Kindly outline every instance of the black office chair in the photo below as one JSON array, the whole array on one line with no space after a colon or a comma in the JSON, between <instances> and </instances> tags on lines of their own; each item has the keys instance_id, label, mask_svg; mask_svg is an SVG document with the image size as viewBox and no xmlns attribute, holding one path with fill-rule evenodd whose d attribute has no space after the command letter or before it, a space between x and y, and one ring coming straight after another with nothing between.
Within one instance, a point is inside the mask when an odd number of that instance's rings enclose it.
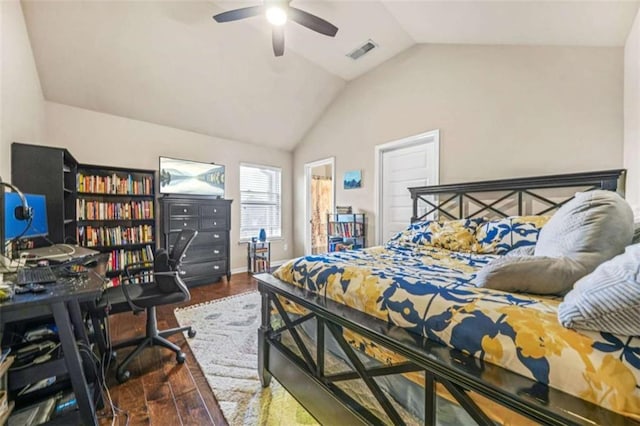
<instances>
[{"instance_id":1,"label":"black office chair","mask_svg":"<svg viewBox=\"0 0 640 426\"><path fill-rule=\"evenodd\" d=\"M176 353L176 361L181 364L187 358L178 346L166 339L168 336L186 331L191 339L197 333L190 326L159 331L157 325L156 306L172 304L189 301L191 297L187 287L180 277L180 267L182 259L197 234L195 230L183 229L179 234L172 250L168 253L163 249L159 249L155 256L153 264L153 282L140 284L132 283L132 274L151 262L144 262L128 265L125 269L128 278L119 286L108 288L104 293L96 308L98 312L113 314L131 311L135 314L146 311L146 332L145 336L118 343L111 350L132 346L137 346L119 365L117 369L117 380L121 383L129 379L130 375L127 367L130 362L148 346L159 345L170 349Z\"/></svg>"}]
</instances>

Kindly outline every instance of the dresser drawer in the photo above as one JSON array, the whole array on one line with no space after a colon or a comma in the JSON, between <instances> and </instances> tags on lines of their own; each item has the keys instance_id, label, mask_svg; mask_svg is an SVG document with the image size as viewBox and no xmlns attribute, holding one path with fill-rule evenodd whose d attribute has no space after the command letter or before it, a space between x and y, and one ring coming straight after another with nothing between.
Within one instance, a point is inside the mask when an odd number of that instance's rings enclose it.
<instances>
[{"instance_id":1,"label":"dresser drawer","mask_svg":"<svg viewBox=\"0 0 640 426\"><path fill-rule=\"evenodd\" d=\"M197 204L185 203L176 203L169 206L169 213L171 217L178 216L199 216L198 206Z\"/></svg>"},{"instance_id":2,"label":"dresser drawer","mask_svg":"<svg viewBox=\"0 0 640 426\"><path fill-rule=\"evenodd\" d=\"M183 258L183 263L195 263L206 262L215 260L226 259L226 250L225 246L221 245L222 246L193 246L189 248L186 254Z\"/></svg>"},{"instance_id":3,"label":"dresser drawer","mask_svg":"<svg viewBox=\"0 0 640 426\"><path fill-rule=\"evenodd\" d=\"M209 245L228 245L228 232L223 230L224 231L201 231L198 235L194 241L194 245Z\"/></svg>"},{"instance_id":4,"label":"dresser drawer","mask_svg":"<svg viewBox=\"0 0 640 426\"><path fill-rule=\"evenodd\" d=\"M200 216L211 217L222 218L226 217L227 212L229 208L225 206L211 205L200 205Z\"/></svg>"},{"instance_id":5,"label":"dresser drawer","mask_svg":"<svg viewBox=\"0 0 640 426\"><path fill-rule=\"evenodd\" d=\"M192 244L191 247L210 246L216 245L220 245L225 246L228 242L228 231L199 231ZM179 231L174 231L169 234L168 240L170 248L175 244Z\"/></svg>"},{"instance_id":6,"label":"dresser drawer","mask_svg":"<svg viewBox=\"0 0 640 426\"><path fill-rule=\"evenodd\" d=\"M219 260L215 261L206 262L198 263L183 263L181 267L181 277L186 278L201 276L212 275L224 274L227 272L226 267L227 260Z\"/></svg>"},{"instance_id":7,"label":"dresser drawer","mask_svg":"<svg viewBox=\"0 0 640 426\"><path fill-rule=\"evenodd\" d=\"M189 218L175 219L175 218L170 220L170 231L179 231L183 229L188 229L199 230L199 220L196 218Z\"/></svg>"},{"instance_id":8,"label":"dresser drawer","mask_svg":"<svg viewBox=\"0 0 640 426\"><path fill-rule=\"evenodd\" d=\"M217 229L224 230L228 229L227 226L227 222L226 218L206 217L202 217L200 220L200 228L198 229L205 230L212 230Z\"/></svg>"}]
</instances>

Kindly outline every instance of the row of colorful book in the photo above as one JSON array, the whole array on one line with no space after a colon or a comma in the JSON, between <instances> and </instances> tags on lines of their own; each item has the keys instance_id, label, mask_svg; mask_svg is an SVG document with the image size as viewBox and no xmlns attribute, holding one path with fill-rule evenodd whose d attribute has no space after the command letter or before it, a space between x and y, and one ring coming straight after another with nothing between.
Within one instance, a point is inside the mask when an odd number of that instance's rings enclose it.
<instances>
[{"instance_id":1,"label":"row of colorful book","mask_svg":"<svg viewBox=\"0 0 640 426\"><path fill-rule=\"evenodd\" d=\"M131 283L135 283L139 284L144 283L149 283L153 282L153 271L145 271L137 274L128 281ZM127 279L126 275L122 275L115 277L111 278L108 286L116 286L120 285L123 281Z\"/></svg>"},{"instance_id":2,"label":"row of colorful book","mask_svg":"<svg viewBox=\"0 0 640 426\"><path fill-rule=\"evenodd\" d=\"M153 252L151 246L147 246L142 249L136 250L126 250L122 249L114 250L109 253L109 257L107 265L107 271L123 271L126 266L129 265L142 262L153 262Z\"/></svg>"},{"instance_id":3,"label":"row of colorful book","mask_svg":"<svg viewBox=\"0 0 640 426\"><path fill-rule=\"evenodd\" d=\"M95 201L83 199L76 199L76 220L129 220L154 219L154 202L149 200L122 202L109 202Z\"/></svg>"},{"instance_id":4,"label":"row of colorful book","mask_svg":"<svg viewBox=\"0 0 640 426\"><path fill-rule=\"evenodd\" d=\"M79 173L77 176L77 190L80 192L102 194L133 195L152 195L153 191L153 181L150 176L146 176L135 178L130 174L125 177L114 174L108 176L86 175Z\"/></svg>"},{"instance_id":5,"label":"row of colorful book","mask_svg":"<svg viewBox=\"0 0 640 426\"><path fill-rule=\"evenodd\" d=\"M360 237L364 235L364 224L360 222L330 222L328 225L328 231L329 235L338 235L344 237L351 238L356 237Z\"/></svg>"},{"instance_id":6,"label":"row of colorful book","mask_svg":"<svg viewBox=\"0 0 640 426\"><path fill-rule=\"evenodd\" d=\"M78 226L77 231L77 240L79 244L87 247L106 246L112 246L153 242L153 227L150 225L139 225L141 226L127 227L120 226L112 227L104 227Z\"/></svg>"}]
</instances>

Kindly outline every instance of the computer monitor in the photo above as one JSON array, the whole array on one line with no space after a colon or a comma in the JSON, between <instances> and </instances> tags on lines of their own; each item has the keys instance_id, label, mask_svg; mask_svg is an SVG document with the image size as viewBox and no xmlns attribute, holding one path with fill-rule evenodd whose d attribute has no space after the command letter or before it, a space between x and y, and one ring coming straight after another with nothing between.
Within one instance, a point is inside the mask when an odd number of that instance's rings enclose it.
<instances>
[{"instance_id":1,"label":"computer monitor","mask_svg":"<svg viewBox=\"0 0 640 426\"><path fill-rule=\"evenodd\" d=\"M16 207L22 206L22 202L18 194L13 192L4 192L4 236L5 240L10 240L20 236L24 238L47 236L48 232L46 202L46 198L44 195L28 194L24 194L28 205L32 208L33 214L32 220L30 225L25 232L25 227L30 223L26 220L17 220L15 213Z\"/></svg>"}]
</instances>

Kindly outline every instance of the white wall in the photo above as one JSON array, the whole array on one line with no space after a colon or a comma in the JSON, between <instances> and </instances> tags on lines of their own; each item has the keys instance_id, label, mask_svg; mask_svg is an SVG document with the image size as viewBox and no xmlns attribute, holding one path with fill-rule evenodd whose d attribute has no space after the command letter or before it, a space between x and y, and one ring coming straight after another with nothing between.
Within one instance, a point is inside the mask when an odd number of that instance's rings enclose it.
<instances>
[{"instance_id":1,"label":"white wall","mask_svg":"<svg viewBox=\"0 0 640 426\"><path fill-rule=\"evenodd\" d=\"M232 204L231 257L231 269L246 268L246 245L238 245L240 208L239 179L239 162L248 162L282 168L283 232L284 240L272 243L272 261L291 258L292 230L292 152L285 151L211 137L177 129L72 107L46 101L46 126L48 145L65 147L82 163L153 169L157 171L159 155L224 164L226 168L226 198L234 200Z\"/></svg>"},{"instance_id":2,"label":"white wall","mask_svg":"<svg viewBox=\"0 0 640 426\"><path fill-rule=\"evenodd\" d=\"M627 198L633 207L636 218L640 217L640 12L639 10L626 42L624 54L624 167L628 169L627 184Z\"/></svg>"},{"instance_id":3,"label":"white wall","mask_svg":"<svg viewBox=\"0 0 640 426\"><path fill-rule=\"evenodd\" d=\"M21 5L18 0L0 1L0 36L1 40L0 69L0 177L7 181L11 180L10 146L13 141L44 143L44 100L32 51L27 32Z\"/></svg>"},{"instance_id":4,"label":"white wall","mask_svg":"<svg viewBox=\"0 0 640 426\"><path fill-rule=\"evenodd\" d=\"M621 167L623 143L623 48L587 48L445 45L417 45L349 84L310 131L294 152L294 212L304 212L304 163L336 155L336 204L352 206L369 214L368 236L374 237L374 145L440 128L440 183L446 183ZM341 184L345 170L363 169L363 188L344 191ZM302 254L304 245L303 213L297 213L294 218L295 254Z\"/></svg>"}]
</instances>

